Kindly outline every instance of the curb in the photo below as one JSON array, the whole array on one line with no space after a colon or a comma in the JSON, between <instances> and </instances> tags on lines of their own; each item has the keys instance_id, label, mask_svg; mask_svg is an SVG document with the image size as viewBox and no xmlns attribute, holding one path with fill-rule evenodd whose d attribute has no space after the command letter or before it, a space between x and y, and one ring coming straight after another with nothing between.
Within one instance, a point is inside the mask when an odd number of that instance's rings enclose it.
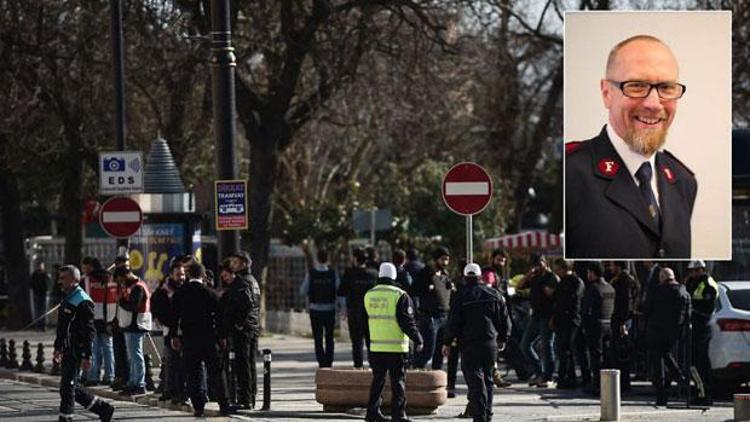
<instances>
[{"instance_id":1,"label":"curb","mask_svg":"<svg viewBox=\"0 0 750 422\"><path fill-rule=\"evenodd\" d=\"M159 401L153 393L149 393L139 396L122 396L117 392L104 386L100 387L83 387L92 394L98 397L119 401L129 401L139 404L171 410L180 411L192 414L193 410L190 405L173 404L168 401ZM60 383L60 377L43 374L20 372L3 368L0 368L0 379L6 379L30 384L34 384L52 388L59 389ZM205 409L205 415L209 417L220 417L219 410L210 408L208 403Z\"/></svg>"}]
</instances>

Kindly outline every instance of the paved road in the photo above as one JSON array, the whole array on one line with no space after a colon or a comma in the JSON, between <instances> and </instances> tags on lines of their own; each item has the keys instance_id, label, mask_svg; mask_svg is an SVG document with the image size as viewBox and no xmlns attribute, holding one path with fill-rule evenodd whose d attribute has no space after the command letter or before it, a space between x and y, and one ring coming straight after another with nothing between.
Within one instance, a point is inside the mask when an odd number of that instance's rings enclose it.
<instances>
[{"instance_id":1,"label":"paved road","mask_svg":"<svg viewBox=\"0 0 750 422\"><path fill-rule=\"evenodd\" d=\"M316 365L312 351L312 339L293 336L274 335L261 338L260 348L270 348L273 352L272 411L244 411L232 419L272 420L297 422L315 420L362 420L363 410L357 409L348 413L324 413L314 397L314 376ZM582 395L578 392L562 392L552 389L540 389L528 387L523 383L517 383L514 387L496 392L494 409L495 421L582 421L599 419L599 403L597 399ZM56 414L59 397L55 388L4 380L0 380L0 420L29 421L53 420ZM651 389L644 383L636 382L634 388L635 394L623 398L622 421L727 421L732 419L733 411L730 403L720 403L709 411L657 408L652 405ZM118 401L115 420L145 420L164 417L167 421L194 420L189 413ZM412 417L416 420L465 421L456 417L466 406L466 388L459 373L458 397L450 400L433 415ZM26 338L34 344L40 341L51 347L52 333L0 333L0 337L13 338L20 343ZM342 342L337 344L335 366L345 366L351 362L350 345ZM94 415L77 409L76 420L90 420ZM48 376L34 376L30 381L45 379L48 384L55 379ZM92 389L97 393L105 394L104 387ZM9 375L7 370L0 370L0 377ZM262 387L257 401L262 402Z\"/></svg>"}]
</instances>

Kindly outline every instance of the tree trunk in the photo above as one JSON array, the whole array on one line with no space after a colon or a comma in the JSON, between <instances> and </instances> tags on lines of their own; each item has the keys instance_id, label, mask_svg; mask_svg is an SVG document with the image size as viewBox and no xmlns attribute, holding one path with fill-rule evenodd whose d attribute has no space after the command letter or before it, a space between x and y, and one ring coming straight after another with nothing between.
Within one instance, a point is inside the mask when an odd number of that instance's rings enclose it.
<instances>
[{"instance_id":1,"label":"tree trunk","mask_svg":"<svg viewBox=\"0 0 750 422\"><path fill-rule=\"evenodd\" d=\"M8 329L20 329L26 326L31 320L29 280L29 268L26 257L23 228L23 216L20 208L21 200L18 185L18 179L8 168L7 163L1 163L0 168L0 203L2 207L2 214L3 239L6 255L8 280L7 325Z\"/></svg>"},{"instance_id":2,"label":"tree trunk","mask_svg":"<svg viewBox=\"0 0 750 422\"><path fill-rule=\"evenodd\" d=\"M82 181L83 161L75 157L70 153L68 161L68 165L65 169L64 174L62 202L63 210L63 214L65 217L65 238L64 263L79 266L82 258L82 249L83 245L81 217L83 205L82 192ZM70 147L70 151L75 151L75 148Z\"/></svg>"},{"instance_id":3,"label":"tree trunk","mask_svg":"<svg viewBox=\"0 0 750 422\"><path fill-rule=\"evenodd\" d=\"M261 303L261 316L266 315L267 272L269 261L271 233L270 233L272 209L272 196L275 186L276 171L279 159L279 155L276 147L277 143L274 139L258 139L251 142L249 171L250 179L249 191L250 195L250 253L253 260L252 272L260 284L261 292L263 292ZM259 136L270 137L274 136L264 133ZM261 317L262 325L264 325L265 318Z\"/></svg>"}]
</instances>

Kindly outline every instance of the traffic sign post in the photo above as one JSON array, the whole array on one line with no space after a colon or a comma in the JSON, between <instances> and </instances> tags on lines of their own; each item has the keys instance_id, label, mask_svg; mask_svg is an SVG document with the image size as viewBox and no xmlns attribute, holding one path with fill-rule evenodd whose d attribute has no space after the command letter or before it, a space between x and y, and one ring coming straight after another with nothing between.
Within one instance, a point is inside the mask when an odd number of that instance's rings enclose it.
<instances>
[{"instance_id":1,"label":"traffic sign post","mask_svg":"<svg viewBox=\"0 0 750 422\"><path fill-rule=\"evenodd\" d=\"M121 239L130 237L140 229L143 221L143 213L138 203L130 198L120 196L110 198L103 204L99 214L99 222L101 227L109 236Z\"/></svg>"},{"instance_id":2,"label":"traffic sign post","mask_svg":"<svg viewBox=\"0 0 750 422\"><path fill-rule=\"evenodd\" d=\"M442 182L442 197L447 207L454 212L466 216L467 256L467 263L473 263L473 216L482 212L489 205L492 195L493 187L492 180L488 172L476 163L464 162L455 165L445 175Z\"/></svg>"}]
</instances>

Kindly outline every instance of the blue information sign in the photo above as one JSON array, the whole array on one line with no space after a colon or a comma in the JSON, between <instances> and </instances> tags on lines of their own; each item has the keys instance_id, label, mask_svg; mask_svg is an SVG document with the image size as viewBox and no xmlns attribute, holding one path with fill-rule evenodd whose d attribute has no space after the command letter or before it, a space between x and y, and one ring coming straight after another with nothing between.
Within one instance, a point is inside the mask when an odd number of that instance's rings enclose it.
<instances>
[{"instance_id":1,"label":"blue information sign","mask_svg":"<svg viewBox=\"0 0 750 422\"><path fill-rule=\"evenodd\" d=\"M247 200L247 184L246 180L220 180L215 182L215 202L216 230L244 230L248 228L248 221L246 208Z\"/></svg>"}]
</instances>

